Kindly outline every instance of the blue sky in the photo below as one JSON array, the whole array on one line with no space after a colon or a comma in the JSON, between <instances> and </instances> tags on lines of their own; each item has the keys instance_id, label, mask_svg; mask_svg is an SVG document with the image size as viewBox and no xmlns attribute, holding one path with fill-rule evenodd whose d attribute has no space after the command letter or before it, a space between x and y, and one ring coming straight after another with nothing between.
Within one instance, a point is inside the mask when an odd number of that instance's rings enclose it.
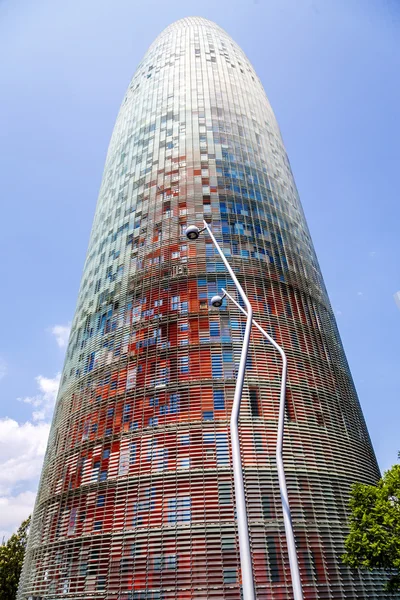
<instances>
[{"instance_id":1,"label":"blue sky","mask_svg":"<svg viewBox=\"0 0 400 600\"><path fill-rule=\"evenodd\" d=\"M394 0L229 0L149 0L141 3L130 0L1 0L0 5L0 129L2 136L0 164L2 219L0 255L2 333L0 343L0 535L10 533L31 510L64 353L68 324L72 319L107 148L119 106L134 71L153 39L170 23L185 16L198 15L214 20L236 40L251 60L265 88L279 122L360 399L381 468L385 469L395 462L400 445L400 344L400 314L392 295L400 289L399 256L400 205L398 201L400 79L400 5Z\"/></svg>"}]
</instances>

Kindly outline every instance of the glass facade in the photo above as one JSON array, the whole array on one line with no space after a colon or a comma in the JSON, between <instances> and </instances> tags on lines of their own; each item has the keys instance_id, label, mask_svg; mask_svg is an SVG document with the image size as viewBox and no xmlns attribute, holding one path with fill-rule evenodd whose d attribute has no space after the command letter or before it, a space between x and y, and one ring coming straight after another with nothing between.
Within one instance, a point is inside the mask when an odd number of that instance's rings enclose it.
<instances>
[{"instance_id":1,"label":"glass facade","mask_svg":"<svg viewBox=\"0 0 400 600\"><path fill-rule=\"evenodd\" d=\"M186 225L208 221L249 297L257 319L285 349L288 357L288 386L284 456L305 599L383 597L381 577L349 571L340 562L346 528L346 504L352 481L376 482L379 472L317 261L279 129L261 83L244 53L222 29L203 18L185 18L169 26L153 43L136 72L123 101L111 139L49 441L19 591L19 599L100 598L128 600L207 599L240 600L240 572L228 425L245 322L236 307L225 302L221 310L211 308L208 300L225 286L234 294L233 285L209 238L203 234L195 244L185 240ZM257 600L292 598L289 569L275 459L281 364L278 356L253 327L241 413L240 434Z\"/></svg>"}]
</instances>

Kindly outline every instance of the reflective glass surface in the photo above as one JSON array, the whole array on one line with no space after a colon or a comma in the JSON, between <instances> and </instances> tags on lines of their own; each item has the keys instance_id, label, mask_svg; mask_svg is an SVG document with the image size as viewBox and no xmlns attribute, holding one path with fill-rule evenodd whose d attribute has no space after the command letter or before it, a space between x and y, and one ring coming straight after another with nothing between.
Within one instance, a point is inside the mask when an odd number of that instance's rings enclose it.
<instances>
[{"instance_id":1,"label":"reflective glass surface","mask_svg":"<svg viewBox=\"0 0 400 600\"><path fill-rule=\"evenodd\" d=\"M376 482L379 472L317 261L279 129L261 83L244 53L221 28L202 18L187 18L170 25L153 43L136 72L124 98L111 139L31 529L18 598L200 599L240 600L240 571L230 450L229 421L244 327L243 316L225 299L220 309L212 308L208 301L224 287L235 294L233 285L207 234L192 243L184 237L186 226L207 220L247 293L258 321L284 348L288 357L288 383L284 458L305 599L383 597L381 577L354 573L341 564L349 488L354 481ZM257 600L292 598L289 569L275 459L281 366L279 356L253 327L241 412L240 434Z\"/></svg>"}]
</instances>

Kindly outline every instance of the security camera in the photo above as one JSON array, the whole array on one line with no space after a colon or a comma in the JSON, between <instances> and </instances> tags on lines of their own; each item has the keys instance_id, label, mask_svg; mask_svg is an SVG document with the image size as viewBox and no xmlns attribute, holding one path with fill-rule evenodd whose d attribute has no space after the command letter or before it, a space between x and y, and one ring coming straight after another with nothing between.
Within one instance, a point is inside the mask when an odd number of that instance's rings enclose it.
<instances>
[{"instance_id":1,"label":"security camera","mask_svg":"<svg viewBox=\"0 0 400 600\"><path fill-rule=\"evenodd\" d=\"M211 301L211 305L216 308L220 308L222 306L223 300L223 296L216 295L212 297Z\"/></svg>"},{"instance_id":2,"label":"security camera","mask_svg":"<svg viewBox=\"0 0 400 600\"><path fill-rule=\"evenodd\" d=\"M200 230L197 226L193 225L190 226L186 228L185 234L188 239L192 241L197 240L200 234Z\"/></svg>"}]
</instances>

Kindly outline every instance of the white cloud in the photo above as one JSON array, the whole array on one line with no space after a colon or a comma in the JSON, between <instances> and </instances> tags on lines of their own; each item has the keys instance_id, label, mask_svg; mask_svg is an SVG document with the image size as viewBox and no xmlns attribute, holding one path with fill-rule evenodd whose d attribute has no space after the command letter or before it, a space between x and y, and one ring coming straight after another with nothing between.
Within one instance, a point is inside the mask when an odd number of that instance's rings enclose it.
<instances>
[{"instance_id":1,"label":"white cloud","mask_svg":"<svg viewBox=\"0 0 400 600\"><path fill-rule=\"evenodd\" d=\"M55 337L57 343L60 348L65 348L67 345L71 329L71 323L66 325L54 325L50 330Z\"/></svg>"},{"instance_id":2,"label":"white cloud","mask_svg":"<svg viewBox=\"0 0 400 600\"><path fill-rule=\"evenodd\" d=\"M23 520L25 520L32 512L35 500L36 493L31 491L26 491L13 496L0 496L0 539L7 538L18 529Z\"/></svg>"},{"instance_id":3,"label":"white cloud","mask_svg":"<svg viewBox=\"0 0 400 600\"><path fill-rule=\"evenodd\" d=\"M36 495L36 491L45 453L50 427L50 423L41 423L35 424L28 422L21 424L14 420L7 417L0 419L0 539L7 538L16 531L22 521L28 517L32 512Z\"/></svg>"},{"instance_id":4,"label":"white cloud","mask_svg":"<svg viewBox=\"0 0 400 600\"><path fill-rule=\"evenodd\" d=\"M7 417L0 420L0 496L13 494L23 483L25 487L28 482L35 482L40 474L50 428L50 423L41 423L35 424L28 422L21 424L14 420Z\"/></svg>"},{"instance_id":5,"label":"white cloud","mask_svg":"<svg viewBox=\"0 0 400 600\"><path fill-rule=\"evenodd\" d=\"M54 378L48 378L41 375L35 377L39 392L34 396L18 399L33 407L32 420L21 424L8 417L0 418L0 538L9 537L32 511L39 477L41 471L50 429L50 421L58 391L61 376L59 372Z\"/></svg>"},{"instance_id":6,"label":"white cloud","mask_svg":"<svg viewBox=\"0 0 400 600\"><path fill-rule=\"evenodd\" d=\"M363 292L359 291L357 293L358 296L363 296Z\"/></svg>"},{"instance_id":7,"label":"white cloud","mask_svg":"<svg viewBox=\"0 0 400 600\"><path fill-rule=\"evenodd\" d=\"M47 378L40 375L35 378L40 391L37 395L20 398L19 400L25 403L30 404L37 409L32 414L33 421L43 421L49 418L52 414L57 395L61 377L61 373L57 373L54 378Z\"/></svg>"},{"instance_id":8,"label":"white cloud","mask_svg":"<svg viewBox=\"0 0 400 600\"><path fill-rule=\"evenodd\" d=\"M375 257L376 253L376 251L371 251L370 250L369 255L371 258Z\"/></svg>"}]
</instances>

